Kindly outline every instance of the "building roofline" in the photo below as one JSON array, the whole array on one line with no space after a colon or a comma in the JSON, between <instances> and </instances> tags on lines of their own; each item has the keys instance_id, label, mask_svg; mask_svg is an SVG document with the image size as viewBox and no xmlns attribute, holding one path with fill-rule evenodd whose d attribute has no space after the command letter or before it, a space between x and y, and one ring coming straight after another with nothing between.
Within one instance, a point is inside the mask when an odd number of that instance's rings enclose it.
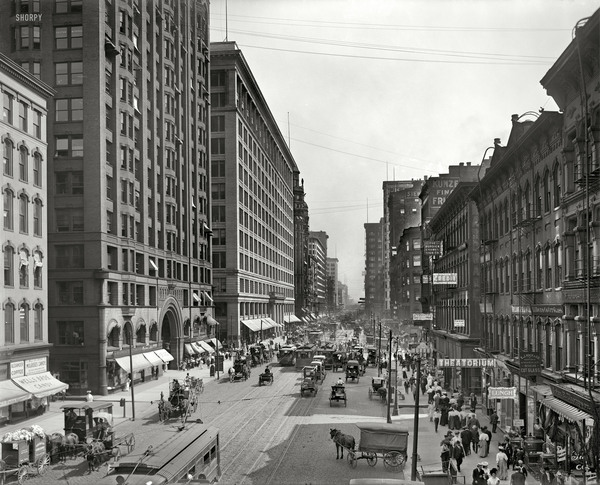
<instances>
[{"instance_id":1,"label":"building roofline","mask_svg":"<svg viewBox=\"0 0 600 485\"><path fill-rule=\"evenodd\" d=\"M33 76L31 73L24 69L11 59L4 54L0 52L0 68L8 74L16 78L24 84L46 98L53 97L57 92L47 84Z\"/></svg>"}]
</instances>

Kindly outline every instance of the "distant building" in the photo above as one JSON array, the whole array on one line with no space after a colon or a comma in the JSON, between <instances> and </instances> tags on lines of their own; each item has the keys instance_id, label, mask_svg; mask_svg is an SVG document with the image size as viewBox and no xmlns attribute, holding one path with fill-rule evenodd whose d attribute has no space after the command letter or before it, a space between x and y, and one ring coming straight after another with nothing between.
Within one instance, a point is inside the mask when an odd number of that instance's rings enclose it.
<instances>
[{"instance_id":1,"label":"distant building","mask_svg":"<svg viewBox=\"0 0 600 485\"><path fill-rule=\"evenodd\" d=\"M311 296L309 304L310 313L317 316L325 312L326 308L327 280L327 241L329 236L323 231L310 231L309 236L309 264Z\"/></svg>"},{"instance_id":2,"label":"distant building","mask_svg":"<svg viewBox=\"0 0 600 485\"><path fill-rule=\"evenodd\" d=\"M215 317L220 323L220 335L233 344L252 342L281 334L287 316L295 313L294 277L295 195L298 191L298 168L242 52L234 42L211 43L211 125L213 256L215 299Z\"/></svg>"},{"instance_id":3,"label":"distant building","mask_svg":"<svg viewBox=\"0 0 600 485\"><path fill-rule=\"evenodd\" d=\"M339 302L338 297L338 268L339 260L336 258L332 258L328 257L326 261L327 269L328 288L327 295L327 308L329 313L337 311L338 306Z\"/></svg>"},{"instance_id":4,"label":"distant building","mask_svg":"<svg viewBox=\"0 0 600 485\"><path fill-rule=\"evenodd\" d=\"M365 223L365 270L364 274L365 280L364 284L365 292L365 312L367 316L375 315L382 316L385 307L384 294L384 255L385 249L383 243L384 239L383 232L384 225L382 220L377 223Z\"/></svg>"},{"instance_id":5,"label":"distant building","mask_svg":"<svg viewBox=\"0 0 600 485\"><path fill-rule=\"evenodd\" d=\"M310 295L309 268L309 247L308 243L309 235L309 216L308 205L305 199L304 180L299 181L299 172L295 172L294 177L294 269L295 313L287 316L287 320L291 323L298 323L300 317L306 313Z\"/></svg>"},{"instance_id":6,"label":"distant building","mask_svg":"<svg viewBox=\"0 0 600 485\"><path fill-rule=\"evenodd\" d=\"M416 313L421 313L421 280L422 273L421 262L422 258L421 249L421 231L419 226L414 226L405 228L398 242L397 253L394 258L395 266L395 270L392 280L398 286L393 308L395 320L403 324L418 324L423 322L413 322L413 315Z\"/></svg>"}]
</instances>

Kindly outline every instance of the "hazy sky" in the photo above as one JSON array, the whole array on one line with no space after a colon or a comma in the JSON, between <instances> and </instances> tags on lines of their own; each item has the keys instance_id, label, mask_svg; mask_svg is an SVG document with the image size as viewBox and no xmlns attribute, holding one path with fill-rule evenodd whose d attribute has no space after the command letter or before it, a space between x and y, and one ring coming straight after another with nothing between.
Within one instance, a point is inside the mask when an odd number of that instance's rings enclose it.
<instances>
[{"instance_id":1,"label":"hazy sky","mask_svg":"<svg viewBox=\"0 0 600 485\"><path fill-rule=\"evenodd\" d=\"M599 1L517 0L491 1L417 0L211 0L211 41L234 41L239 45L292 152L304 180L310 217L310 230L328 232L328 256L339 258L339 279L348 285L351 299L364 296L364 222L377 222L383 215L382 183L386 180L416 179L448 172L448 166L463 162L480 163L484 152L497 136L505 144L510 130L510 115L558 108L538 82L571 41L574 24L596 11Z\"/></svg>"}]
</instances>

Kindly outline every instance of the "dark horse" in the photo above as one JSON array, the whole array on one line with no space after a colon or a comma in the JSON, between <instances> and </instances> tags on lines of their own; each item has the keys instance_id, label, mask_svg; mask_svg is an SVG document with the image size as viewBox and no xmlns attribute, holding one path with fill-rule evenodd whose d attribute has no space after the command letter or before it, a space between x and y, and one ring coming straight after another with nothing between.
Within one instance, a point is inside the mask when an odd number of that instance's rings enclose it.
<instances>
[{"instance_id":1,"label":"dark horse","mask_svg":"<svg viewBox=\"0 0 600 485\"><path fill-rule=\"evenodd\" d=\"M355 447L355 438L350 435L342 433L340 430L334 428L330 430L330 436L336 445L336 459L340 458L343 459L343 454L344 448L350 451L354 451ZM341 457L340 454L340 449L341 451Z\"/></svg>"}]
</instances>

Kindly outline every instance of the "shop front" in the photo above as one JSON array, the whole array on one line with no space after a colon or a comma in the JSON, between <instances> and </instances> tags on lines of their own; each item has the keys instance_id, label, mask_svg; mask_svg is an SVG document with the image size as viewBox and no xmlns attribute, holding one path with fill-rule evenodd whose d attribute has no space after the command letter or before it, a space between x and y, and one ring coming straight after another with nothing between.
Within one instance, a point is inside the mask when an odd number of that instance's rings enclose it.
<instances>
[{"instance_id":1,"label":"shop front","mask_svg":"<svg viewBox=\"0 0 600 485\"><path fill-rule=\"evenodd\" d=\"M169 352L164 349L157 349L153 350L145 349L131 354L127 351L115 351L111 358L107 359L107 370L109 387L109 391L118 391L127 388L131 379L135 383L145 382L159 377L173 357Z\"/></svg>"}]
</instances>

